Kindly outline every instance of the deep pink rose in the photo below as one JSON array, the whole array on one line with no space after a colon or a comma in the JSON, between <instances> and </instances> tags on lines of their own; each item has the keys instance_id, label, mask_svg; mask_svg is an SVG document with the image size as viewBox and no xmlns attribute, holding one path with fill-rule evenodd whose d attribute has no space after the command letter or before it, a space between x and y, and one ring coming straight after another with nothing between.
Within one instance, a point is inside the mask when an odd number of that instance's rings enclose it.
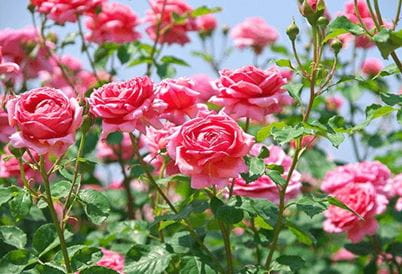
<instances>
[{"instance_id":1,"label":"deep pink rose","mask_svg":"<svg viewBox=\"0 0 402 274\"><path fill-rule=\"evenodd\" d=\"M113 82L105 85L93 92L88 100L90 107L90 112L96 117L102 118L102 139L106 138L109 133L117 131L127 132L131 132L136 129L144 132L146 124L151 124L155 126L160 126L160 122L157 118L157 114L153 106L155 97L153 89L153 82L147 77L136 77L130 80L121 82Z\"/></svg>"},{"instance_id":2,"label":"deep pink rose","mask_svg":"<svg viewBox=\"0 0 402 274\"><path fill-rule=\"evenodd\" d=\"M362 65L361 69L363 73L369 76L373 76L378 74L382 70L384 66L382 60L373 57L365 59L365 60Z\"/></svg>"},{"instance_id":3,"label":"deep pink rose","mask_svg":"<svg viewBox=\"0 0 402 274\"><path fill-rule=\"evenodd\" d=\"M378 210L377 207L377 194L375 189L372 184L366 183L362 183L360 184L349 184L335 191L335 192L331 194L344 203L365 219L363 220L353 213L341 208L331 205L325 213L326 220L324 222L324 230L330 233L337 233L346 232L350 240L354 243L361 241L366 235L373 235L377 232L378 224L375 217Z\"/></svg>"},{"instance_id":4,"label":"deep pink rose","mask_svg":"<svg viewBox=\"0 0 402 274\"><path fill-rule=\"evenodd\" d=\"M251 17L246 19L241 23L235 26L231 29L230 34L234 41L236 47L240 48L253 47L257 54L261 52L263 48L274 43L278 39L279 35L276 29L268 25L264 19L259 17Z\"/></svg>"},{"instance_id":5,"label":"deep pink rose","mask_svg":"<svg viewBox=\"0 0 402 274\"><path fill-rule=\"evenodd\" d=\"M399 174L389 179L386 186L387 192L389 197L398 197L395 207L397 211L402 211L402 174Z\"/></svg>"},{"instance_id":6,"label":"deep pink rose","mask_svg":"<svg viewBox=\"0 0 402 274\"><path fill-rule=\"evenodd\" d=\"M217 94L218 91L213 80L208 75L204 74L195 74L189 78L193 81L194 85L193 89L199 92L198 99L198 101L204 103L208 101L212 96Z\"/></svg>"},{"instance_id":7,"label":"deep pink rose","mask_svg":"<svg viewBox=\"0 0 402 274\"><path fill-rule=\"evenodd\" d=\"M46 49L43 48L35 49L39 43L39 38L37 30L32 27L27 27L20 29L4 29L0 30L0 47L2 47L2 62L9 62L17 64L20 68L20 70L13 70L8 77L20 80L21 79L32 79L37 77L41 71L53 71L54 63L48 56ZM51 42L47 42L47 46L51 48L54 46Z\"/></svg>"},{"instance_id":8,"label":"deep pink rose","mask_svg":"<svg viewBox=\"0 0 402 274\"><path fill-rule=\"evenodd\" d=\"M149 25L145 30L152 40L155 40L157 36L158 24L160 32L158 43L176 44L175 43L183 45L189 42L188 32L196 29L196 24L192 18L183 19L184 22L176 23L172 14L176 14L180 16L189 16L193 9L183 0L151 0L150 3L151 9L146 12L145 20ZM165 1L167 2L164 8L163 7Z\"/></svg>"},{"instance_id":9,"label":"deep pink rose","mask_svg":"<svg viewBox=\"0 0 402 274\"><path fill-rule=\"evenodd\" d=\"M140 34L135 29L139 23L139 19L129 6L114 2L106 2L102 4L102 11L99 13L95 13L88 17L86 25L90 32L87 36L87 40L101 44L106 42L121 43L127 43L138 40L140 38Z\"/></svg>"},{"instance_id":10,"label":"deep pink rose","mask_svg":"<svg viewBox=\"0 0 402 274\"><path fill-rule=\"evenodd\" d=\"M326 106L328 110L333 111L338 111L342 106L344 102L342 98L338 96L330 96L325 99Z\"/></svg>"},{"instance_id":11,"label":"deep pink rose","mask_svg":"<svg viewBox=\"0 0 402 274\"><path fill-rule=\"evenodd\" d=\"M157 98L159 99L160 107L164 109L164 110L160 117L168 120L176 124L182 124L188 118L192 118L196 116L200 112L208 110L204 104L197 103L200 92L194 90L194 83L190 79L186 78L179 78L177 79L167 79L162 81L156 86L156 90Z\"/></svg>"},{"instance_id":12,"label":"deep pink rose","mask_svg":"<svg viewBox=\"0 0 402 274\"><path fill-rule=\"evenodd\" d=\"M97 158L108 161L115 161L119 159L118 157L118 153L121 153L122 160L130 160L133 156L134 152L130 137L128 133L123 133L123 137L122 141L120 145L116 145L108 144L106 140L100 140L98 143L96 150L96 154Z\"/></svg>"},{"instance_id":13,"label":"deep pink rose","mask_svg":"<svg viewBox=\"0 0 402 274\"><path fill-rule=\"evenodd\" d=\"M7 102L7 106L9 121L10 125L16 127L18 131L10 137L10 142L14 147L21 148L23 147L32 149L41 155L48 153L54 153L58 155L64 153L75 140L75 133L80 126L82 121L82 109L74 98L69 98L60 90L43 87L26 92Z\"/></svg>"},{"instance_id":14,"label":"deep pink rose","mask_svg":"<svg viewBox=\"0 0 402 274\"><path fill-rule=\"evenodd\" d=\"M124 269L124 264L125 260L124 256L119 253L103 248L101 248L102 254L103 252L103 256L97 263L97 265L100 266L111 269L117 272L122 274Z\"/></svg>"},{"instance_id":15,"label":"deep pink rose","mask_svg":"<svg viewBox=\"0 0 402 274\"><path fill-rule=\"evenodd\" d=\"M215 114L211 113L193 119L184 123L173 135L167 146L168 154L176 163L182 173L191 176L191 186L196 189L207 187L214 185L223 186L228 183L229 179L238 177L241 172L245 172L248 169L244 162L243 158L249 151L254 142L254 138L250 135L246 134L233 119L223 113Z\"/></svg>"},{"instance_id":16,"label":"deep pink rose","mask_svg":"<svg viewBox=\"0 0 402 274\"><path fill-rule=\"evenodd\" d=\"M144 161L153 166L155 174L160 174L161 168L165 164L166 175L170 176L179 172L178 168L172 160L167 157L166 152L167 144L169 139L176 130L175 125L169 122L165 122L162 129L156 129L152 127L147 127L146 134L142 136L142 140L146 149L149 153L144 159Z\"/></svg>"},{"instance_id":17,"label":"deep pink rose","mask_svg":"<svg viewBox=\"0 0 402 274\"><path fill-rule=\"evenodd\" d=\"M209 33L213 31L217 26L217 22L215 16L211 14L205 14L207 15L200 16L196 18L196 27L199 32L204 33Z\"/></svg>"},{"instance_id":18,"label":"deep pink rose","mask_svg":"<svg viewBox=\"0 0 402 274\"><path fill-rule=\"evenodd\" d=\"M240 177L235 179L233 193L236 195L255 198L265 199L275 203L279 203L279 194L277 186L268 176L264 175L249 184ZM286 178L292 163L292 159L278 146L270 146L269 148L270 156L264 159L264 164L273 164L282 166L284 169L284 178ZM302 186L300 181L301 177L300 173L294 171L289 182L286 192L286 199L292 199L296 197L300 194L301 186ZM258 156L263 146L259 144L255 144L251 150L251 155Z\"/></svg>"},{"instance_id":19,"label":"deep pink rose","mask_svg":"<svg viewBox=\"0 0 402 274\"><path fill-rule=\"evenodd\" d=\"M218 95L211 98L211 102L224 107L225 111L233 117L238 118L247 117L259 121L264 121L265 116L269 114L280 112L283 106L291 104L292 100L283 87L288 81L283 77L281 73L275 66L265 70L260 69L253 66L246 66L235 70L224 69L220 72L221 76L216 84L219 91Z\"/></svg>"},{"instance_id":20,"label":"deep pink rose","mask_svg":"<svg viewBox=\"0 0 402 274\"><path fill-rule=\"evenodd\" d=\"M37 11L41 13L46 14L48 18L54 21L59 24L63 24L67 22L77 22L77 15L81 15L85 13L91 12L95 12L96 9L100 8L101 3L106 0L31 0L31 4L35 6Z\"/></svg>"}]
</instances>

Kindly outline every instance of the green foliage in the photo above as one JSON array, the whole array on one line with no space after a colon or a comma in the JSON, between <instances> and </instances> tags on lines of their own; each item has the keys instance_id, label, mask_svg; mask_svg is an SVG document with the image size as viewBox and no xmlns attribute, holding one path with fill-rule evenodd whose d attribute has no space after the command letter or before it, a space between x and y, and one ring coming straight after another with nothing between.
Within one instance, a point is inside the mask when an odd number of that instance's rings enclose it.
<instances>
[{"instance_id":1,"label":"green foliage","mask_svg":"<svg viewBox=\"0 0 402 274\"><path fill-rule=\"evenodd\" d=\"M106 220L109 215L110 210L110 206L108 201L106 197L101 193L97 191L89 189L85 189L80 191L78 196L84 207L85 212L89 219L95 224L100 224Z\"/></svg>"}]
</instances>

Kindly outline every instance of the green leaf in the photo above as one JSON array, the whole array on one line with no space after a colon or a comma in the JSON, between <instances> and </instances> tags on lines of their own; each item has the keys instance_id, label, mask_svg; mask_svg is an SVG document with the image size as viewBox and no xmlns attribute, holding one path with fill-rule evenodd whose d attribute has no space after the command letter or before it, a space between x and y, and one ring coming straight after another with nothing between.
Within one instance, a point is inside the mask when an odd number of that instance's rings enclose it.
<instances>
[{"instance_id":1,"label":"green leaf","mask_svg":"<svg viewBox=\"0 0 402 274\"><path fill-rule=\"evenodd\" d=\"M288 59L278 59L280 60L276 60L275 62L277 66L282 67L286 67L293 68L293 67L290 60Z\"/></svg>"},{"instance_id":2,"label":"green leaf","mask_svg":"<svg viewBox=\"0 0 402 274\"><path fill-rule=\"evenodd\" d=\"M185 256L181 258L180 263L180 270L179 274L213 274L218 273L209 266L206 262L202 261L202 259L198 257L192 256Z\"/></svg>"},{"instance_id":3,"label":"green leaf","mask_svg":"<svg viewBox=\"0 0 402 274\"><path fill-rule=\"evenodd\" d=\"M275 184L280 185L282 186L286 184L286 179L282 177L282 174L277 170L268 170L270 169L266 170L266 173Z\"/></svg>"},{"instance_id":4,"label":"green leaf","mask_svg":"<svg viewBox=\"0 0 402 274\"><path fill-rule=\"evenodd\" d=\"M51 189L52 197L59 198L66 197L68 194L71 188L71 184L69 181L65 180L61 180L54 183L50 185Z\"/></svg>"},{"instance_id":5,"label":"green leaf","mask_svg":"<svg viewBox=\"0 0 402 274\"><path fill-rule=\"evenodd\" d=\"M84 246L74 253L74 254L71 258L71 264L73 268L74 271L77 271L82 270L89 267L93 265L102 258L103 255L99 248L93 247Z\"/></svg>"},{"instance_id":6,"label":"green leaf","mask_svg":"<svg viewBox=\"0 0 402 274\"><path fill-rule=\"evenodd\" d=\"M402 46L402 30L397 31L393 31L389 29L382 29L382 30L373 36L373 40L374 40L377 46L380 51L383 58L387 59L390 54L394 51Z\"/></svg>"},{"instance_id":7,"label":"green leaf","mask_svg":"<svg viewBox=\"0 0 402 274\"><path fill-rule=\"evenodd\" d=\"M32 246L39 254L43 251L54 242L59 240L58 239L58 238L54 224L45 224L38 228L35 232L33 236Z\"/></svg>"},{"instance_id":8,"label":"green leaf","mask_svg":"<svg viewBox=\"0 0 402 274\"><path fill-rule=\"evenodd\" d=\"M107 268L100 266L93 266L88 268L87 268L81 271L80 270L80 274L117 274L119 273L109 268Z\"/></svg>"},{"instance_id":9,"label":"green leaf","mask_svg":"<svg viewBox=\"0 0 402 274\"><path fill-rule=\"evenodd\" d=\"M17 192L15 197L9 202L11 213L15 218L19 219L24 217L28 215L30 211L32 204L31 198L29 193L24 191L25 192Z\"/></svg>"},{"instance_id":10,"label":"green leaf","mask_svg":"<svg viewBox=\"0 0 402 274\"><path fill-rule=\"evenodd\" d=\"M364 29L360 26L357 24L352 23L351 21L344 16L341 16L336 18L328 25L328 29L330 34L336 32L337 34L338 35L349 32L355 35L361 35L365 33ZM327 39L328 35L324 40L324 41L328 41L328 40L336 37L337 36L328 38Z\"/></svg>"},{"instance_id":11,"label":"green leaf","mask_svg":"<svg viewBox=\"0 0 402 274\"><path fill-rule=\"evenodd\" d=\"M295 235L299 242L310 246L316 243L316 240L314 236L309 232L300 227L295 224L288 221L287 220L286 224L289 231L294 235Z\"/></svg>"},{"instance_id":12,"label":"green leaf","mask_svg":"<svg viewBox=\"0 0 402 274\"><path fill-rule=\"evenodd\" d=\"M0 206L6 203L10 200L20 192L22 191L22 190L14 186L6 187L0 186Z\"/></svg>"},{"instance_id":13,"label":"green leaf","mask_svg":"<svg viewBox=\"0 0 402 274\"><path fill-rule=\"evenodd\" d=\"M387 104L388 105L393 106L397 104L402 104L402 95L398 95L389 93L381 93L380 95L383 102Z\"/></svg>"},{"instance_id":14,"label":"green leaf","mask_svg":"<svg viewBox=\"0 0 402 274\"><path fill-rule=\"evenodd\" d=\"M152 64L153 62L153 61L150 57L146 56L139 56L139 57L135 59L128 64L128 67L132 67L135 66L142 64Z\"/></svg>"},{"instance_id":15,"label":"green leaf","mask_svg":"<svg viewBox=\"0 0 402 274\"><path fill-rule=\"evenodd\" d=\"M252 214L260 216L264 221L272 227L276 224L278 216L278 207L269 201L265 200L254 200L246 198L244 198L243 201L242 205L240 207L244 210Z\"/></svg>"},{"instance_id":16,"label":"green leaf","mask_svg":"<svg viewBox=\"0 0 402 274\"><path fill-rule=\"evenodd\" d=\"M303 88L303 84L301 84L289 83L284 86L288 91L291 96L296 100L298 104L301 104L302 102L300 96L300 94Z\"/></svg>"},{"instance_id":17,"label":"green leaf","mask_svg":"<svg viewBox=\"0 0 402 274\"><path fill-rule=\"evenodd\" d=\"M117 56L121 64L123 64L127 63L130 59L131 56L128 50L128 45L123 45L119 47L117 52Z\"/></svg>"},{"instance_id":18,"label":"green leaf","mask_svg":"<svg viewBox=\"0 0 402 274\"><path fill-rule=\"evenodd\" d=\"M243 211L241 208L233 206L225 205L218 207L216 211L216 218L228 224L234 224L238 223L243 220L244 215Z\"/></svg>"},{"instance_id":19,"label":"green leaf","mask_svg":"<svg viewBox=\"0 0 402 274\"><path fill-rule=\"evenodd\" d=\"M300 257L298 256L286 255L282 255L275 260L282 265L284 265L289 266L292 271L295 271L301 268L305 265L305 261Z\"/></svg>"},{"instance_id":20,"label":"green leaf","mask_svg":"<svg viewBox=\"0 0 402 274\"><path fill-rule=\"evenodd\" d=\"M192 213L200 213L204 211L209 207L207 201L195 200L188 205L186 206L176 214L172 214L157 216L154 221L161 221L174 220L176 221L184 219L188 217Z\"/></svg>"},{"instance_id":21,"label":"green leaf","mask_svg":"<svg viewBox=\"0 0 402 274\"><path fill-rule=\"evenodd\" d=\"M63 274L65 273L64 269L62 270L60 268L56 268L54 265L50 265L47 263L43 263L45 264L38 264L36 265L33 273L38 274Z\"/></svg>"},{"instance_id":22,"label":"green leaf","mask_svg":"<svg viewBox=\"0 0 402 274\"><path fill-rule=\"evenodd\" d=\"M391 243L387 248L387 253L389 253L395 256L399 256L398 257L402 256L402 243L400 242L393 242L395 243Z\"/></svg>"},{"instance_id":23,"label":"green leaf","mask_svg":"<svg viewBox=\"0 0 402 274\"><path fill-rule=\"evenodd\" d=\"M204 6L199 7L195 9L191 12L191 16L194 17L196 17L208 14L220 12L223 9L219 7L210 8L204 5Z\"/></svg>"},{"instance_id":24,"label":"green leaf","mask_svg":"<svg viewBox=\"0 0 402 274\"><path fill-rule=\"evenodd\" d=\"M296 126L294 127L290 126L286 126L280 129L276 127L275 126L272 130L273 139L280 144L283 145L295 139L300 137L304 135L304 130L302 127Z\"/></svg>"},{"instance_id":25,"label":"green leaf","mask_svg":"<svg viewBox=\"0 0 402 274\"><path fill-rule=\"evenodd\" d=\"M384 77L392 75L399 74L400 72L396 64L391 64L383 68L374 78L373 76L373 80L377 79L379 77Z\"/></svg>"},{"instance_id":26,"label":"green leaf","mask_svg":"<svg viewBox=\"0 0 402 274\"><path fill-rule=\"evenodd\" d=\"M150 252L143 256L141 256L139 260L126 264L124 271L124 273L129 274L159 274L164 272L169 265L173 255L166 251L164 245L156 246L151 247Z\"/></svg>"},{"instance_id":27,"label":"green leaf","mask_svg":"<svg viewBox=\"0 0 402 274\"><path fill-rule=\"evenodd\" d=\"M162 79L169 78L173 78L176 74L176 70L172 64L168 63L164 63L162 64L158 64L156 65L157 73L161 80Z\"/></svg>"},{"instance_id":28,"label":"green leaf","mask_svg":"<svg viewBox=\"0 0 402 274\"><path fill-rule=\"evenodd\" d=\"M363 256L371 254L373 252L373 248L371 243L367 242L358 242L360 243L353 244L349 243L344 245L345 249L357 255L359 255Z\"/></svg>"},{"instance_id":29,"label":"green leaf","mask_svg":"<svg viewBox=\"0 0 402 274\"><path fill-rule=\"evenodd\" d=\"M257 132L256 137L256 141L258 142L262 142L266 139L272 134L272 130L274 127L278 128L282 128L286 126L286 123L282 122L276 122L269 124L269 125L262 128Z\"/></svg>"},{"instance_id":30,"label":"green leaf","mask_svg":"<svg viewBox=\"0 0 402 274\"><path fill-rule=\"evenodd\" d=\"M32 254L31 254L26 250L18 249L20 250L14 250L9 252L1 258L0 263L0 273L5 273L9 274L10 273L17 274L22 272L25 268L27 266L32 263L33 263L37 260L35 259L34 259Z\"/></svg>"},{"instance_id":31,"label":"green leaf","mask_svg":"<svg viewBox=\"0 0 402 274\"><path fill-rule=\"evenodd\" d=\"M267 158L268 156L269 158L270 153L269 149L265 146L262 146L261 149L260 154L259 152L258 158L263 159Z\"/></svg>"},{"instance_id":32,"label":"green leaf","mask_svg":"<svg viewBox=\"0 0 402 274\"><path fill-rule=\"evenodd\" d=\"M118 145L122 142L123 138L123 134L120 132L112 132L114 133L110 133L107 137L107 140L108 144L114 145Z\"/></svg>"},{"instance_id":33,"label":"green leaf","mask_svg":"<svg viewBox=\"0 0 402 274\"><path fill-rule=\"evenodd\" d=\"M256 157L245 157L245 161L247 166L248 166L248 172L246 173L241 173L241 177L247 182L251 182L257 180L260 176L264 174L265 168L265 164L263 159Z\"/></svg>"},{"instance_id":34,"label":"green leaf","mask_svg":"<svg viewBox=\"0 0 402 274\"><path fill-rule=\"evenodd\" d=\"M24 231L23 231L19 228L15 226L0 226L0 239L4 242L17 248L21 249L25 246L27 241L27 237Z\"/></svg>"},{"instance_id":35,"label":"green leaf","mask_svg":"<svg viewBox=\"0 0 402 274\"><path fill-rule=\"evenodd\" d=\"M170 64L174 64L178 65L185 66L189 67L189 64L185 61L181 59L174 56L164 56L161 58L161 62L163 63Z\"/></svg>"},{"instance_id":36,"label":"green leaf","mask_svg":"<svg viewBox=\"0 0 402 274\"><path fill-rule=\"evenodd\" d=\"M361 219L364 220L364 218L355 211L348 206L344 203L335 197L329 196L325 199L329 202L328 203L335 206L346 210L352 213L357 216Z\"/></svg>"},{"instance_id":37,"label":"green leaf","mask_svg":"<svg viewBox=\"0 0 402 274\"><path fill-rule=\"evenodd\" d=\"M317 201L313 199L314 198L308 196L304 196L296 202L296 207L300 210L307 214L310 218L312 218L316 215L320 214L326 210L327 208L326 204L320 201Z\"/></svg>"},{"instance_id":38,"label":"green leaf","mask_svg":"<svg viewBox=\"0 0 402 274\"><path fill-rule=\"evenodd\" d=\"M79 192L79 197L80 201L84 204L84 210L89 219L95 224L100 224L106 220L109 214L110 210L109 202L105 196L101 193L94 190L88 189L84 189Z\"/></svg>"}]
</instances>

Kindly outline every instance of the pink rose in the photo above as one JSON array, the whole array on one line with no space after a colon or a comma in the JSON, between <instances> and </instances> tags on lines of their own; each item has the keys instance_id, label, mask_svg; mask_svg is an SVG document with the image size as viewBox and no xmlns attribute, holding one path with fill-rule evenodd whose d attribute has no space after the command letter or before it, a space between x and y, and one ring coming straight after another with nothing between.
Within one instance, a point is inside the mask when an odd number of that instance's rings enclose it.
<instances>
[{"instance_id":1,"label":"pink rose","mask_svg":"<svg viewBox=\"0 0 402 274\"><path fill-rule=\"evenodd\" d=\"M102 127L102 139L106 138L109 133L117 131L127 132L131 132L136 129L144 132L146 124L151 124L155 126L160 126L160 122L157 119L157 114L153 106L155 97L152 81L147 77L136 77L130 80L121 82L113 82L105 85L93 92L88 100L90 107L90 112L96 117L102 118L103 122Z\"/></svg>"},{"instance_id":2,"label":"pink rose","mask_svg":"<svg viewBox=\"0 0 402 274\"><path fill-rule=\"evenodd\" d=\"M144 161L153 166L155 174L159 174L164 163L166 165L165 168L166 173L168 176L179 173L178 169L174 162L167 158L166 152L167 144L171 135L176 131L175 125L169 122L165 122L162 129L156 129L152 127L147 127L145 136L143 134L142 140L146 149L149 153L144 159Z\"/></svg>"},{"instance_id":3,"label":"pink rose","mask_svg":"<svg viewBox=\"0 0 402 274\"><path fill-rule=\"evenodd\" d=\"M354 243L361 241L366 235L373 235L377 232L378 224L375 217L378 210L377 207L377 194L375 189L372 184L366 183L362 183L360 184L349 184L335 191L332 195L333 195L364 218L363 220L353 213L341 208L331 205L325 213L326 220L324 222L324 230L330 233L335 233L346 232L350 240Z\"/></svg>"},{"instance_id":4,"label":"pink rose","mask_svg":"<svg viewBox=\"0 0 402 274\"><path fill-rule=\"evenodd\" d=\"M37 77L41 71L53 71L54 63L48 56L46 49L42 48L35 50L38 45L40 39L38 35L37 30L32 27L27 27L20 29L4 29L0 30L0 47L2 47L2 54L3 62L7 62L16 63L20 68L20 70L14 70L9 76L16 79L32 79ZM49 41L46 46L51 47L55 46ZM34 56L29 55L36 50Z\"/></svg>"},{"instance_id":5,"label":"pink rose","mask_svg":"<svg viewBox=\"0 0 402 274\"><path fill-rule=\"evenodd\" d=\"M402 211L402 174L399 174L389 179L387 183L386 189L388 190L387 192L389 197L398 197L395 207L397 211Z\"/></svg>"},{"instance_id":6,"label":"pink rose","mask_svg":"<svg viewBox=\"0 0 402 274\"><path fill-rule=\"evenodd\" d=\"M229 178L236 178L241 172L245 172L248 169L244 162L243 157L247 154L254 142L254 138L250 135L246 134L233 119L223 113L215 114L211 113L204 116L198 117L186 122L174 133L167 146L169 156L174 159L180 170L183 174L191 176L191 186L196 189L207 187L214 185L223 186L229 181Z\"/></svg>"},{"instance_id":7,"label":"pink rose","mask_svg":"<svg viewBox=\"0 0 402 274\"><path fill-rule=\"evenodd\" d=\"M262 70L253 66L246 66L236 70L225 69L220 72L221 76L217 83L219 94L211 98L211 102L224 107L225 111L236 119L244 117L250 118L259 121L264 121L265 116L269 114L280 112L283 106L291 104L292 100L283 87L287 81L276 67L272 67L266 70Z\"/></svg>"},{"instance_id":8,"label":"pink rose","mask_svg":"<svg viewBox=\"0 0 402 274\"><path fill-rule=\"evenodd\" d=\"M80 15L84 13L91 12L95 12L96 9L100 8L101 3L106 0L31 0L31 4L35 7L37 11L41 13L46 14L48 18L54 21L59 24L64 24L67 22L77 22L77 14Z\"/></svg>"},{"instance_id":9,"label":"pink rose","mask_svg":"<svg viewBox=\"0 0 402 274\"><path fill-rule=\"evenodd\" d=\"M383 68L384 67L382 62L380 59L376 58L368 58L366 59L365 59L362 65L361 69L363 73L369 76L373 76L378 74Z\"/></svg>"},{"instance_id":10,"label":"pink rose","mask_svg":"<svg viewBox=\"0 0 402 274\"><path fill-rule=\"evenodd\" d=\"M82 121L82 109L74 98L69 98L61 91L56 89L43 87L26 92L7 102L7 107L10 126L17 127L18 131L10 137L10 142L14 147L21 148L23 147L32 149L41 155L52 152L58 155L64 153L75 140L75 133L80 126Z\"/></svg>"},{"instance_id":11,"label":"pink rose","mask_svg":"<svg viewBox=\"0 0 402 274\"><path fill-rule=\"evenodd\" d=\"M97 263L97 265L100 266L111 269L117 272L122 274L123 273L125 260L124 256L119 253L103 248L101 248L102 254L103 252L103 256Z\"/></svg>"},{"instance_id":12,"label":"pink rose","mask_svg":"<svg viewBox=\"0 0 402 274\"><path fill-rule=\"evenodd\" d=\"M255 198L265 199L275 203L279 203L279 194L277 186L268 176L264 175L255 181L248 183L244 181L241 177L235 178L233 192L236 195ZM270 156L264 159L264 164L273 164L282 166L284 169L283 177L286 178L292 163L292 159L278 146L270 146L269 148ZM289 182L286 192L286 199L292 199L296 197L300 194L301 186L302 186L300 181L301 177L300 173L294 171ZM261 152L262 145L258 144L255 144L252 149L250 154L257 156Z\"/></svg>"},{"instance_id":13,"label":"pink rose","mask_svg":"<svg viewBox=\"0 0 402 274\"><path fill-rule=\"evenodd\" d=\"M182 124L188 117L192 118L196 116L200 111L206 111L207 109L205 105L197 103L199 92L194 90L194 83L190 79L186 78L180 78L176 79L168 79L164 80L157 85L155 89L158 98L161 106L164 110L162 115L160 117L168 120L176 124Z\"/></svg>"},{"instance_id":14,"label":"pink rose","mask_svg":"<svg viewBox=\"0 0 402 274\"><path fill-rule=\"evenodd\" d=\"M15 129L9 125L8 119L8 115L5 111L3 107L3 105L5 98L1 96L0 97L0 142L6 143L9 141L9 137L15 132Z\"/></svg>"},{"instance_id":15,"label":"pink rose","mask_svg":"<svg viewBox=\"0 0 402 274\"><path fill-rule=\"evenodd\" d=\"M184 0L150 0L151 9L146 12L145 20L149 25L146 29L146 31L152 40L155 40L157 36L158 26L159 24L160 35L158 41L160 43L174 44L175 43L182 45L189 43L188 32L196 29L195 21L191 18L187 18L182 21L184 22L176 23L172 14L176 14L180 16L190 16L192 9ZM164 6L164 1L167 4Z\"/></svg>"},{"instance_id":16,"label":"pink rose","mask_svg":"<svg viewBox=\"0 0 402 274\"><path fill-rule=\"evenodd\" d=\"M204 74L195 74L190 77L194 84L193 88L194 90L199 92L198 99L199 102L203 103L208 101L212 96L217 94L218 91L213 81L208 75Z\"/></svg>"},{"instance_id":17,"label":"pink rose","mask_svg":"<svg viewBox=\"0 0 402 274\"><path fill-rule=\"evenodd\" d=\"M97 158L108 161L117 161L118 159L118 153L121 153L122 160L130 160L133 156L134 152L130 137L128 133L123 133L123 137L122 141L120 145L116 145L108 144L105 140L101 140L99 141L96 149L97 153L96 154Z\"/></svg>"},{"instance_id":18,"label":"pink rose","mask_svg":"<svg viewBox=\"0 0 402 274\"><path fill-rule=\"evenodd\" d=\"M344 248L342 248L338 250L338 251L331 255L331 260L335 262L340 261L351 261L357 258L357 256L351 252Z\"/></svg>"},{"instance_id":19,"label":"pink rose","mask_svg":"<svg viewBox=\"0 0 402 274\"><path fill-rule=\"evenodd\" d=\"M325 99L326 101L326 106L328 110L333 111L338 111L342 106L344 102L342 98L338 96L330 96Z\"/></svg>"},{"instance_id":20,"label":"pink rose","mask_svg":"<svg viewBox=\"0 0 402 274\"><path fill-rule=\"evenodd\" d=\"M205 14L207 15L200 16L196 18L196 27L199 32L204 33L211 33L217 26L217 22L215 16L211 14Z\"/></svg>"},{"instance_id":21,"label":"pink rose","mask_svg":"<svg viewBox=\"0 0 402 274\"><path fill-rule=\"evenodd\" d=\"M246 19L241 23L233 27L230 34L234 41L236 47L241 48L252 47L258 55L263 49L263 48L274 43L278 39L279 35L276 29L268 25L263 18L257 17L251 17Z\"/></svg>"},{"instance_id":22,"label":"pink rose","mask_svg":"<svg viewBox=\"0 0 402 274\"><path fill-rule=\"evenodd\" d=\"M126 43L138 40L140 38L140 34L134 28L139 24L139 20L136 14L132 11L130 7L119 3L106 2L102 4L102 11L99 13L95 13L88 17L86 24L87 28L91 31L87 36L87 40L101 44L106 42L121 43Z\"/></svg>"},{"instance_id":23,"label":"pink rose","mask_svg":"<svg viewBox=\"0 0 402 274\"><path fill-rule=\"evenodd\" d=\"M12 62L4 62L2 52L2 48L0 45L0 74L6 74L18 72L20 69L18 65Z\"/></svg>"}]
</instances>

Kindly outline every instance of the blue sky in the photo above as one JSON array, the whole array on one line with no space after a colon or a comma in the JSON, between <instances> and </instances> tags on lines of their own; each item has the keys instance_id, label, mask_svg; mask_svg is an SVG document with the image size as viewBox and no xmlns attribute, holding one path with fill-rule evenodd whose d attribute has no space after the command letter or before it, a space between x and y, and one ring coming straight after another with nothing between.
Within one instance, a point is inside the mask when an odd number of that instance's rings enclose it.
<instances>
[{"instance_id":1,"label":"blue sky","mask_svg":"<svg viewBox=\"0 0 402 274\"><path fill-rule=\"evenodd\" d=\"M289 46L289 42L285 34L285 30L294 16L302 31L307 26L303 19L298 15L296 0L191 0L186 1L193 7L204 5L212 7L217 6L223 7L223 11L216 15L220 24L224 24L231 26L242 21L244 18L252 16L261 16L271 25L277 28L280 34L280 38L279 43ZM0 0L0 29L8 27L15 28L19 28L31 24L31 18L29 13L26 8L28 0ZM183 67L178 70L178 76L185 76L197 73L206 73L212 75L214 74L207 65L199 59L191 56L191 51L200 49L200 43L194 34L191 39L195 42L190 46L183 47L179 46L173 46L166 49L167 54L175 55L187 61L192 66L189 68ZM248 64L252 63L252 54L246 50L244 51L237 51L224 65L224 67L233 68L239 67ZM337 150L332 149L326 141L324 146L334 157L349 161L353 160L351 145L348 140ZM141 17L143 17L148 6L147 0L114 0L128 5ZM380 2L383 12L385 18L391 19L397 4L397 0L384 0ZM326 0L330 13L335 15L337 11L342 10L346 1L340 0ZM118 75L122 78L128 78L145 73L143 67L131 68ZM69 52L82 60L86 63L84 56L80 54L78 47L74 48L69 48ZM60 32L62 35L77 29L77 25L69 23L64 30ZM369 51L369 55L378 56L376 48ZM150 42L144 33L144 42ZM219 36L215 44L219 47Z\"/></svg>"}]
</instances>

